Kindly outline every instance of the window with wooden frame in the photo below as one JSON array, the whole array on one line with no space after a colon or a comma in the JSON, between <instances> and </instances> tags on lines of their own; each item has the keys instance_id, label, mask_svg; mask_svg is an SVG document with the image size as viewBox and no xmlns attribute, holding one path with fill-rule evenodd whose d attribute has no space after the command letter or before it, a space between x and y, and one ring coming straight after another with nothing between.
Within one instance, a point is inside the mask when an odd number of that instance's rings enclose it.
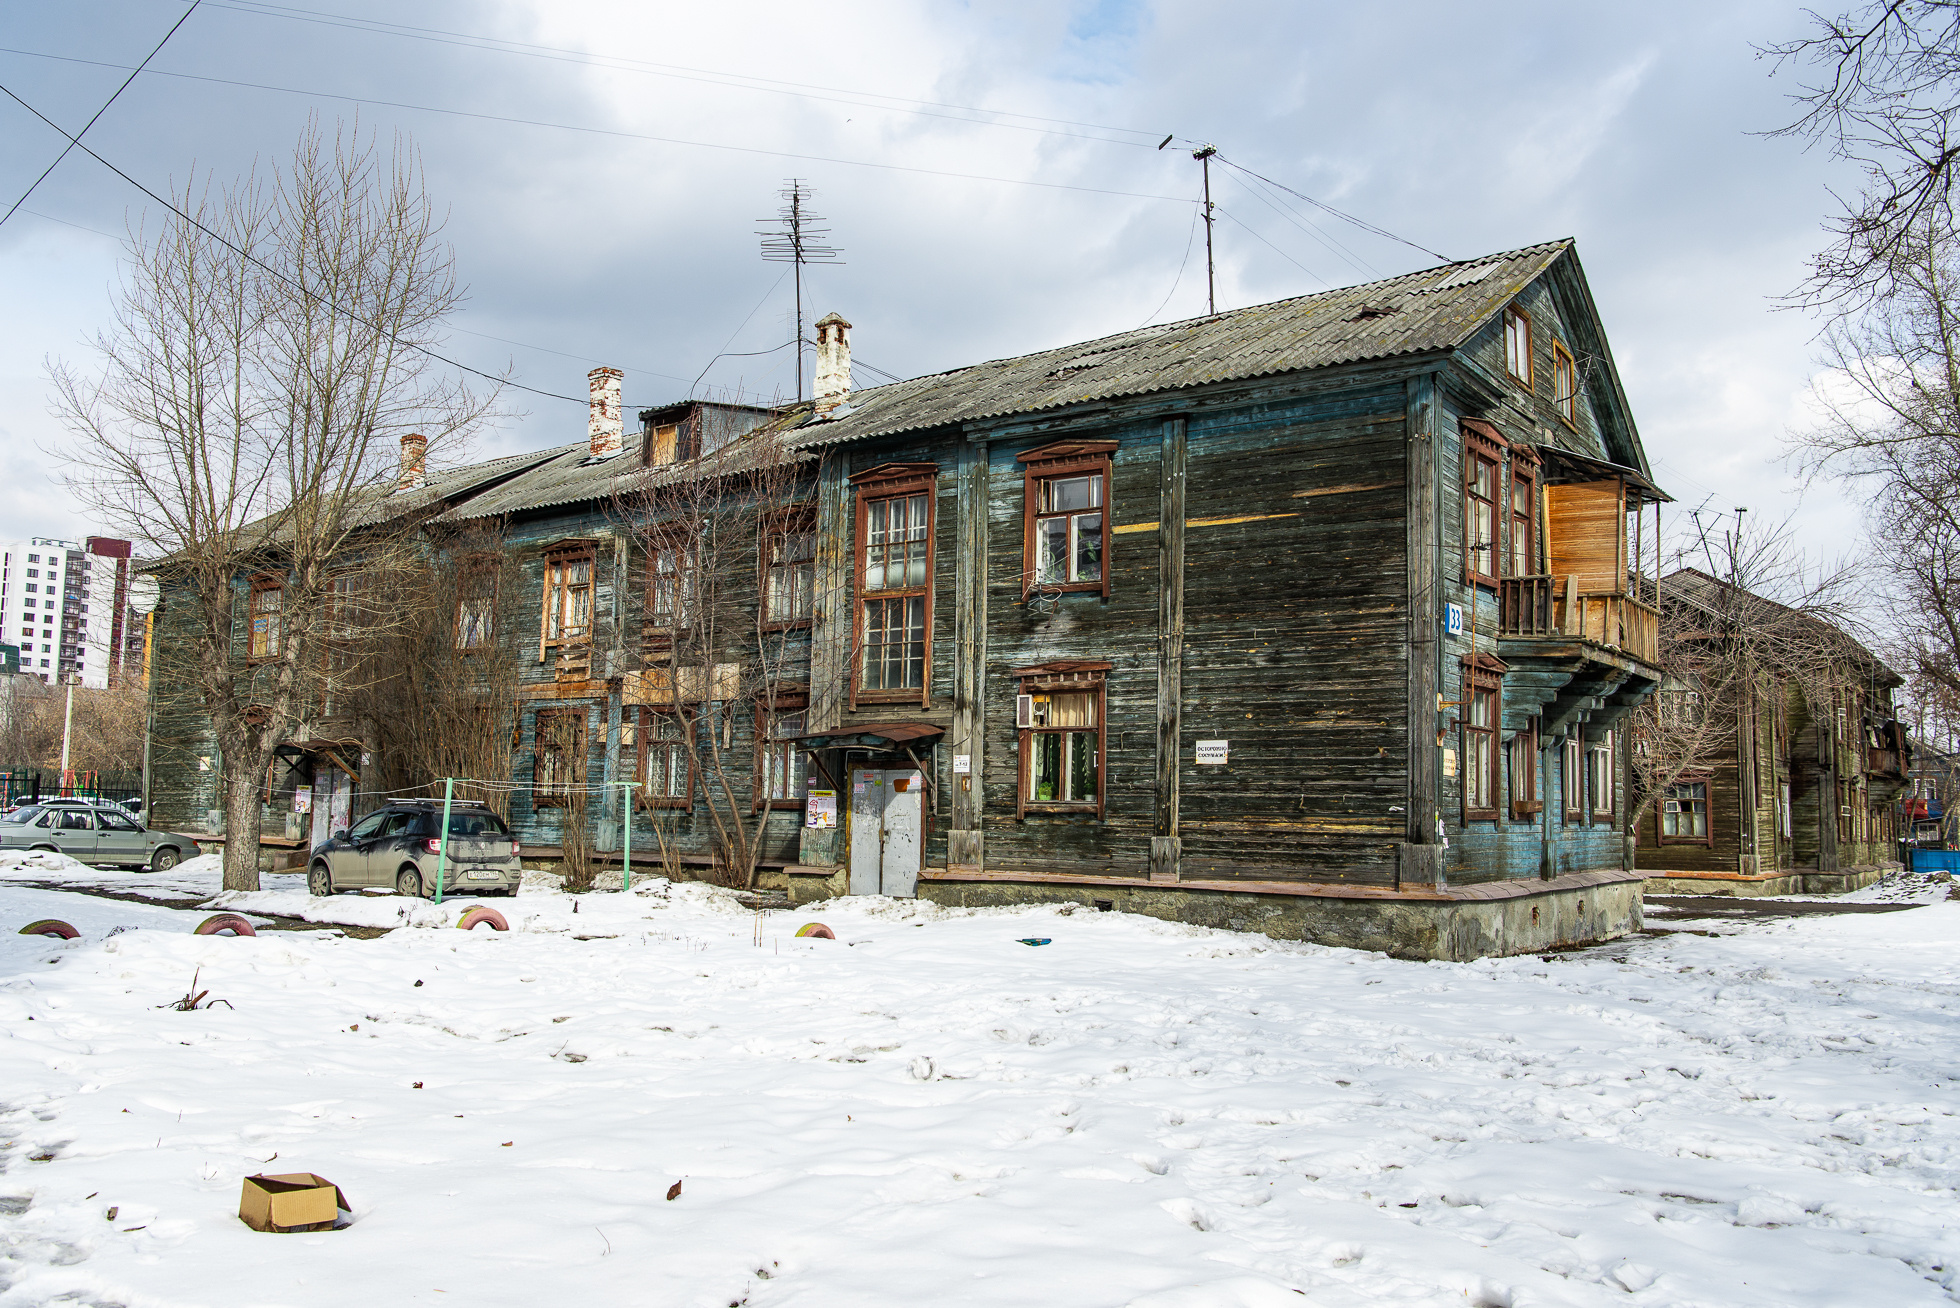
<instances>
[{"instance_id":1,"label":"window with wooden frame","mask_svg":"<svg viewBox=\"0 0 1960 1308\"><path fill-rule=\"evenodd\" d=\"M646 431L646 463L651 466L671 465L679 461L681 457L680 426L677 422L650 426Z\"/></svg>"},{"instance_id":2,"label":"window with wooden frame","mask_svg":"<svg viewBox=\"0 0 1960 1308\"><path fill-rule=\"evenodd\" d=\"M807 699L804 695L776 697L773 704L758 700L756 711L755 808L798 809L804 803L807 763L797 738L805 734Z\"/></svg>"},{"instance_id":3,"label":"window with wooden frame","mask_svg":"<svg viewBox=\"0 0 1960 1308\"><path fill-rule=\"evenodd\" d=\"M1519 307L1513 306L1506 309L1503 322L1505 364L1507 372L1528 390L1533 389L1532 350L1532 326L1529 314Z\"/></svg>"},{"instance_id":4,"label":"window with wooden frame","mask_svg":"<svg viewBox=\"0 0 1960 1308\"><path fill-rule=\"evenodd\" d=\"M647 539L643 620L647 635L658 643L671 642L676 631L686 627L694 620L699 588L699 540L693 533L681 527L670 531L654 533Z\"/></svg>"},{"instance_id":5,"label":"window with wooden frame","mask_svg":"<svg viewBox=\"0 0 1960 1308\"><path fill-rule=\"evenodd\" d=\"M1533 717L1526 728L1515 733L1509 745L1510 803L1512 818L1527 821L1541 811L1543 806L1539 798L1538 767L1538 719Z\"/></svg>"},{"instance_id":6,"label":"window with wooden frame","mask_svg":"<svg viewBox=\"0 0 1960 1308\"><path fill-rule=\"evenodd\" d=\"M456 647L460 650L475 650L487 647L494 640L495 611L499 580L499 559L493 555L472 555L463 558L458 576L458 594L455 629Z\"/></svg>"},{"instance_id":7,"label":"window with wooden frame","mask_svg":"<svg viewBox=\"0 0 1960 1308\"><path fill-rule=\"evenodd\" d=\"M535 715L533 745L533 807L562 807L569 804L574 793L583 788L586 780L587 742L587 709L581 707L540 710Z\"/></svg>"},{"instance_id":8,"label":"window with wooden frame","mask_svg":"<svg viewBox=\"0 0 1960 1308\"><path fill-rule=\"evenodd\" d=\"M266 660L278 657L283 646L284 632L283 618L284 578L272 575L263 575L252 579L248 596L248 617L249 623L248 658L252 660Z\"/></svg>"},{"instance_id":9,"label":"window with wooden frame","mask_svg":"<svg viewBox=\"0 0 1960 1308\"><path fill-rule=\"evenodd\" d=\"M762 621L771 628L806 624L812 619L816 538L814 517L801 510L765 521L760 545Z\"/></svg>"},{"instance_id":10,"label":"window with wooden frame","mask_svg":"<svg viewBox=\"0 0 1960 1308\"><path fill-rule=\"evenodd\" d=\"M622 753L638 784L635 802L642 808L690 808L693 803L694 773L690 734L697 722L692 712L682 708L641 707L627 710L622 719Z\"/></svg>"},{"instance_id":11,"label":"window with wooden frame","mask_svg":"<svg viewBox=\"0 0 1960 1308\"><path fill-rule=\"evenodd\" d=\"M1464 714L1461 720L1465 764L1463 774L1463 807L1465 820L1495 820L1498 816L1498 789L1500 778L1499 742L1501 726L1503 664L1489 655L1478 655L1475 661L1463 665Z\"/></svg>"},{"instance_id":12,"label":"window with wooden frame","mask_svg":"<svg viewBox=\"0 0 1960 1308\"><path fill-rule=\"evenodd\" d=\"M1538 576L1536 542L1537 509L1535 492L1537 465L1537 456L1521 446L1511 450L1506 574L1515 577Z\"/></svg>"},{"instance_id":13,"label":"window with wooden frame","mask_svg":"<svg viewBox=\"0 0 1960 1308\"><path fill-rule=\"evenodd\" d=\"M1684 777L1663 788L1657 816L1657 834L1660 844L1687 843L1713 846L1708 780L1704 777Z\"/></svg>"},{"instance_id":14,"label":"window with wooden frame","mask_svg":"<svg viewBox=\"0 0 1960 1308\"><path fill-rule=\"evenodd\" d=\"M1018 680L1016 723L1019 746L1019 776L1017 816L1047 812L1103 815L1105 802L1104 767L1106 738L1105 677L1112 664L1102 661L1068 660L1017 669L1010 674Z\"/></svg>"},{"instance_id":15,"label":"window with wooden frame","mask_svg":"<svg viewBox=\"0 0 1960 1308\"><path fill-rule=\"evenodd\" d=\"M937 466L932 464L887 464L851 478L857 492L855 577L859 606L854 626L856 674L852 681L852 702L927 702L929 685L934 549L933 536Z\"/></svg>"},{"instance_id":16,"label":"window with wooden frame","mask_svg":"<svg viewBox=\"0 0 1960 1308\"><path fill-rule=\"evenodd\" d=\"M1575 727L1565 738L1561 754L1561 785L1563 818L1566 823L1579 823L1585 820L1584 755L1582 732Z\"/></svg>"},{"instance_id":17,"label":"window with wooden frame","mask_svg":"<svg viewBox=\"0 0 1960 1308\"><path fill-rule=\"evenodd\" d=\"M557 647L590 646L593 632L596 542L589 540L567 540L549 547L545 550L540 660L544 660L549 649Z\"/></svg>"},{"instance_id":18,"label":"window with wooden frame","mask_svg":"<svg viewBox=\"0 0 1960 1308\"><path fill-rule=\"evenodd\" d=\"M1115 441L1064 441L1021 453L1018 458L1024 465L1024 537L1023 598L1035 590L1096 592L1108 598L1111 527L1110 489Z\"/></svg>"},{"instance_id":19,"label":"window with wooden frame","mask_svg":"<svg viewBox=\"0 0 1960 1308\"><path fill-rule=\"evenodd\" d=\"M1465 516L1464 539L1466 582L1481 582L1494 587L1497 583L1499 510L1503 447L1481 432L1466 427L1464 433L1463 459Z\"/></svg>"},{"instance_id":20,"label":"window with wooden frame","mask_svg":"<svg viewBox=\"0 0 1960 1308\"><path fill-rule=\"evenodd\" d=\"M1609 729L1587 743L1588 810L1593 822L1611 822L1616 809L1617 759L1615 745L1615 733Z\"/></svg>"},{"instance_id":21,"label":"window with wooden frame","mask_svg":"<svg viewBox=\"0 0 1960 1308\"><path fill-rule=\"evenodd\" d=\"M363 637L372 630L367 594L367 577L364 572L344 571L334 576L327 590L319 646L321 676L320 711L323 718L337 717L347 706L342 697L357 683L363 649Z\"/></svg>"},{"instance_id":22,"label":"window with wooden frame","mask_svg":"<svg viewBox=\"0 0 1960 1308\"><path fill-rule=\"evenodd\" d=\"M1572 354L1560 343L1555 341L1552 346L1552 406L1562 421L1576 429L1578 412L1578 381L1575 363Z\"/></svg>"}]
</instances>

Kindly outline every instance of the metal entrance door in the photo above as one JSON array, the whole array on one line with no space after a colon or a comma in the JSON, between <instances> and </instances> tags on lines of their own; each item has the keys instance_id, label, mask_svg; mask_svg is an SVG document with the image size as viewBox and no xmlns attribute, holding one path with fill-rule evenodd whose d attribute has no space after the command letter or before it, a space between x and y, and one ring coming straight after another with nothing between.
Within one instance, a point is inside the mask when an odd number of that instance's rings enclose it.
<instances>
[{"instance_id":1,"label":"metal entrance door","mask_svg":"<svg viewBox=\"0 0 1960 1308\"><path fill-rule=\"evenodd\" d=\"M850 891L854 894L880 894L898 897L914 897L921 858L921 827L924 781L918 769L889 770L853 768L850 816Z\"/></svg>"}]
</instances>

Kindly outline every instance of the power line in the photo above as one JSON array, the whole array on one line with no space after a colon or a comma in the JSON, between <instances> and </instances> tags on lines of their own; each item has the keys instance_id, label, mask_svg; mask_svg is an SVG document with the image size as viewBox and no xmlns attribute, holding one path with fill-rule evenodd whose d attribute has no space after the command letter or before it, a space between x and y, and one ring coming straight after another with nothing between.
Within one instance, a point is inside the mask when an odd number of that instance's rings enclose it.
<instances>
[{"instance_id":1,"label":"power line","mask_svg":"<svg viewBox=\"0 0 1960 1308\"><path fill-rule=\"evenodd\" d=\"M1332 287L1332 282L1292 257L1244 221L1220 206L1215 206L1218 212L1231 219L1245 230L1277 253L1326 287Z\"/></svg>"},{"instance_id":2,"label":"power line","mask_svg":"<svg viewBox=\"0 0 1960 1308\"><path fill-rule=\"evenodd\" d=\"M1328 237L1285 205L1270 197L1263 182L1253 179L1240 182L1247 193L1317 242L1321 247L1345 262L1363 276L1372 279L1379 279L1383 274L1344 246Z\"/></svg>"},{"instance_id":3,"label":"power line","mask_svg":"<svg viewBox=\"0 0 1960 1308\"><path fill-rule=\"evenodd\" d=\"M81 136L85 135L136 78L197 8L201 0L192 0L190 7L181 15L147 56L131 72L83 127L77 135L21 195L0 218L0 225L4 225L39 186L70 153Z\"/></svg>"},{"instance_id":4,"label":"power line","mask_svg":"<svg viewBox=\"0 0 1960 1308\"><path fill-rule=\"evenodd\" d=\"M0 91L125 181L205 234L312 300L427 357L498 384L545 397L579 403L589 403L589 399L570 397L527 386L487 373L413 342L404 340L287 276L204 225L173 202L162 197L84 144L1 83Z\"/></svg>"},{"instance_id":5,"label":"power line","mask_svg":"<svg viewBox=\"0 0 1960 1308\"><path fill-rule=\"evenodd\" d=\"M1153 312L1139 325L1139 329L1147 325L1162 313L1179 286L1185 270L1188 265L1194 241L1197 220L1200 211L1194 207L1187 231L1187 244L1176 275L1171 287L1164 298Z\"/></svg>"},{"instance_id":6,"label":"power line","mask_svg":"<svg viewBox=\"0 0 1960 1308\"><path fill-rule=\"evenodd\" d=\"M461 32L405 25L324 11L246 0L242 3L212 0L213 6L237 12L474 49L730 87L941 118L978 125L1041 132L1114 144L1146 146L1158 132L897 96L851 88L768 79L750 74L655 62ZM1038 123L1124 133L1146 139L1121 141L1068 132L931 113L935 109L994 115ZM869 99L837 99L841 96L861 96Z\"/></svg>"},{"instance_id":7,"label":"power line","mask_svg":"<svg viewBox=\"0 0 1960 1308\"><path fill-rule=\"evenodd\" d=\"M347 102L594 135L880 170L1048 189L1187 203L1184 197L970 173L720 143L493 114L202 75L151 69L150 75L308 97L339 99ZM127 69L127 65L0 46L1 53L114 69Z\"/></svg>"},{"instance_id":8,"label":"power line","mask_svg":"<svg viewBox=\"0 0 1960 1308\"><path fill-rule=\"evenodd\" d=\"M1255 172L1219 155L1220 162L1249 175L1361 229L1417 250L1445 263L1459 262L1349 214Z\"/></svg>"}]
</instances>

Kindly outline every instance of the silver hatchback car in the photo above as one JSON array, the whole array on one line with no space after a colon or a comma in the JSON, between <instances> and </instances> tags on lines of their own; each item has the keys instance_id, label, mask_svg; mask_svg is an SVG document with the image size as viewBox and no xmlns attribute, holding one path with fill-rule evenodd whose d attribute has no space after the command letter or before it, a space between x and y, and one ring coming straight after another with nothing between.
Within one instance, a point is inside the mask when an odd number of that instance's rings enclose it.
<instances>
[{"instance_id":1,"label":"silver hatchback car","mask_svg":"<svg viewBox=\"0 0 1960 1308\"><path fill-rule=\"evenodd\" d=\"M438 832L442 819L442 804L429 801L396 802L365 816L350 829L340 831L314 849L308 863L308 889L313 895L326 896L339 891L393 886L400 894L425 898L433 894L444 853ZM484 805L460 802L451 808L446 867L442 868L444 894L514 895L522 880L521 847L501 818Z\"/></svg>"}]
</instances>

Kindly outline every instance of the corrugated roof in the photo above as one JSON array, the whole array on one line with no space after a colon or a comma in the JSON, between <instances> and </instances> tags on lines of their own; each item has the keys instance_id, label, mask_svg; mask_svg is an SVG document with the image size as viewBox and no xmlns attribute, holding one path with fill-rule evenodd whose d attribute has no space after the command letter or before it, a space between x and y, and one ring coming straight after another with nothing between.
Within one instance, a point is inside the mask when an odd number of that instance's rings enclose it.
<instances>
[{"instance_id":1,"label":"corrugated roof","mask_svg":"<svg viewBox=\"0 0 1960 1308\"><path fill-rule=\"evenodd\" d=\"M1856 662L1861 662L1883 675L1879 678L1894 686L1903 684L1903 678L1864 644L1840 626L1814 615L1802 613L1776 601L1723 581L1699 569L1683 567L1662 578L1660 584L1663 601L1687 602L1706 614L1732 620L1749 620L1751 607L1756 607L1759 618L1765 609L1790 616L1815 627L1821 640L1837 643ZM1739 603L1734 597L1746 597L1747 603Z\"/></svg>"},{"instance_id":2,"label":"corrugated roof","mask_svg":"<svg viewBox=\"0 0 1960 1308\"><path fill-rule=\"evenodd\" d=\"M1160 391L1444 349L1459 345L1573 244L1567 239L1379 281L1130 332L856 392L848 415L804 428L802 443L819 445Z\"/></svg>"}]
</instances>

